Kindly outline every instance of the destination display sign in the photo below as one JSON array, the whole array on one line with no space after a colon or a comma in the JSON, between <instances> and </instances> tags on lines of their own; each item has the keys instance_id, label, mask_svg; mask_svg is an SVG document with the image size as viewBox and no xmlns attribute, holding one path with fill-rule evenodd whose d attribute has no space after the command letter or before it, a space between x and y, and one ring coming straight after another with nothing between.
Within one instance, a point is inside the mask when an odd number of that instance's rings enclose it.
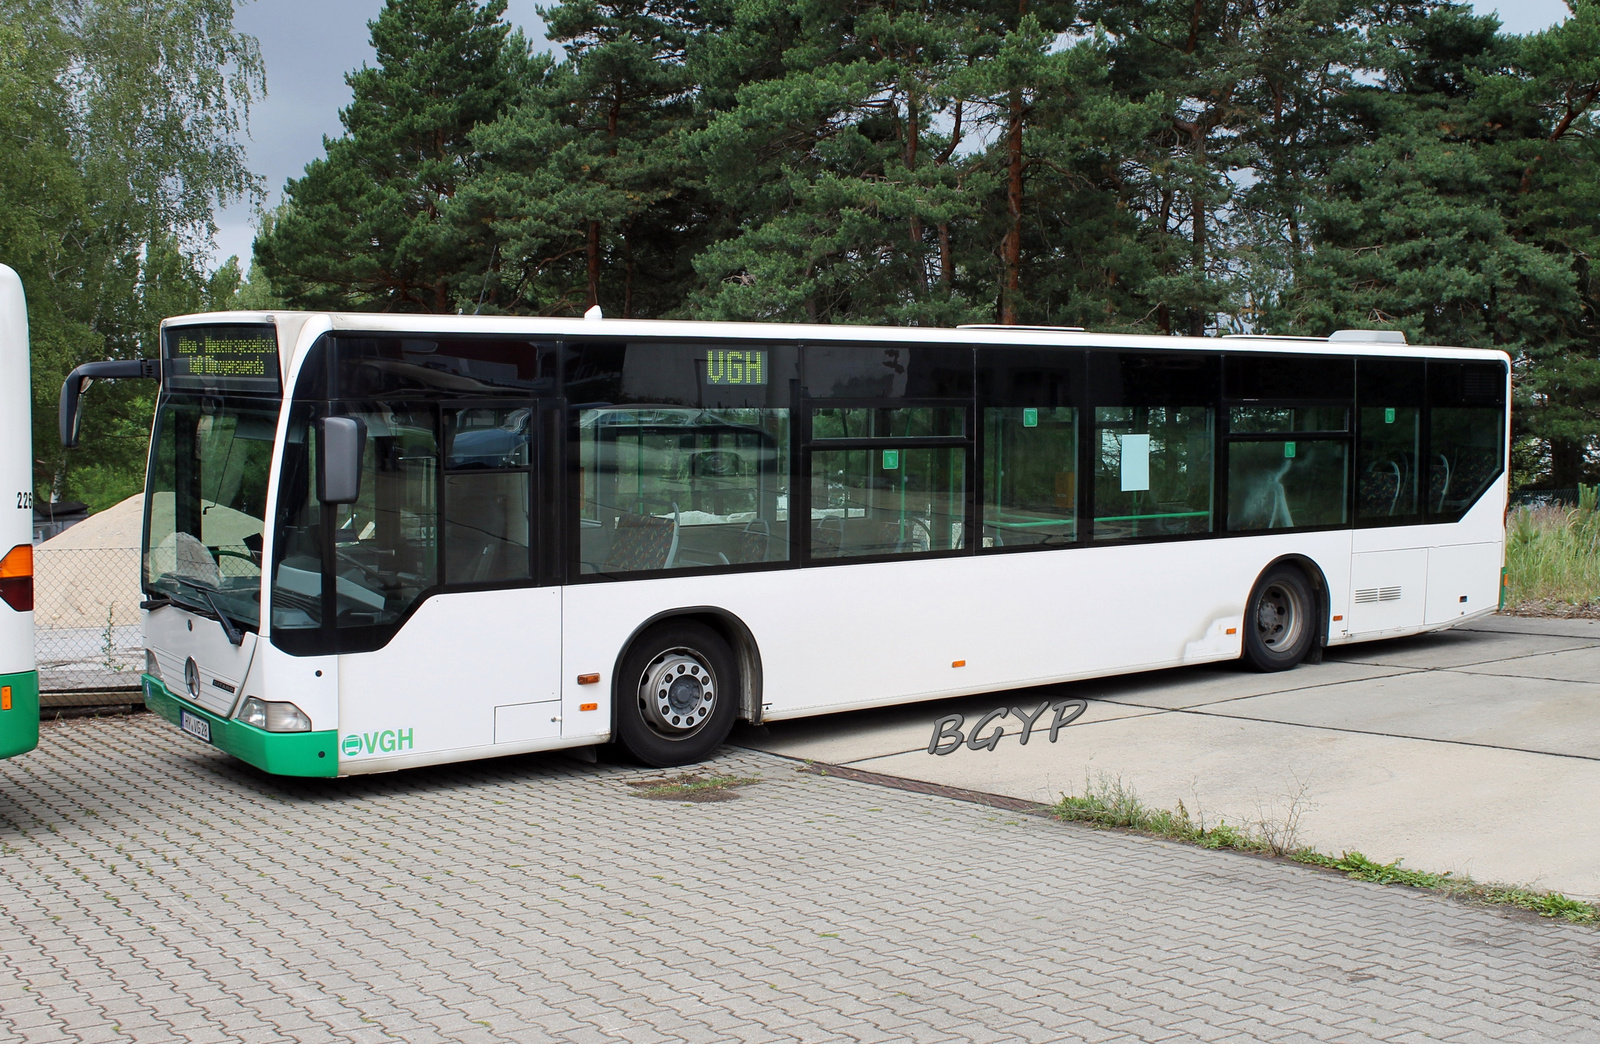
<instances>
[{"instance_id":1,"label":"destination display sign","mask_svg":"<svg viewBox=\"0 0 1600 1044\"><path fill-rule=\"evenodd\" d=\"M165 331L162 381L170 390L193 390L221 392L277 393L280 387L276 331L271 324L249 325L232 324L174 327Z\"/></svg>"},{"instance_id":2,"label":"destination display sign","mask_svg":"<svg viewBox=\"0 0 1600 1044\"><path fill-rule=\"evenodd\" d=\"M767 351L750 349L739 350L713 349L706 352L706 384L720 386L741 386L764 385L768 383Z\"/></svg>"}]
</instances>

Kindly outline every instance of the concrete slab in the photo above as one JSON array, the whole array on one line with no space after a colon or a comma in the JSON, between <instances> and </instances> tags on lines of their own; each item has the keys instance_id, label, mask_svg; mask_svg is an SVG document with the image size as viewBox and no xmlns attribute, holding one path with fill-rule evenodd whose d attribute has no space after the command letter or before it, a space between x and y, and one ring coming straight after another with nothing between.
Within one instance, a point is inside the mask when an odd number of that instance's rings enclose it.
<instances>
[{"instance_id":1,"label":"concrete slab","mask_svg":"<svg viewBox=\"0 0 1600 1044\"><path fill-rule=\"evenodd\" d=\"M1600 682L1600 645L1562 652L1523 657L1514 660L1472 665L1458 669L1466 673L1563 680L1577 682Z\"/></svg>"},{"instance_id":2,"label":"concrete slab","mask_svg":"<svg viewBox=\"0 0 1600 1044\"><path fill-rule=\"evenodd\" d=\"M1221 718L1200 711L1120 719L1089 728L1064 730L1056 744L1007 745L995 752L962 750L943 758L919 752L870 760L859 766L872 771L1044 802L1084 790L1086 781L1119 780L1151 807L1175 809L1180 801L1192 815L1213 824L1223 820L1258 831L1284 824L1298 808L1300 841L1334 854L1355 850L1385 863L1399 859L1412 868L1470 874L1480 880L1530 884L1574 895L1600 898L1600 867L1593 821L1600 804L1600 762L1426 741Z\"/></svg>"},{"instance_id":3,"label":"concrete slab","mask_svg":"<svg viewBox=\"0 0 1600 1044\"><path fill-rule=\"evenodd\" d=\"M1068 689L1078 697L1150 707L1181 709L1231 701L1272 693L1314 689L1364 679L1406 674L1414 669L1343 661L1328 661L1318 665L1303 665L1289 672L1265 673L1241 670L1235 662L1182 668L1073 683Z\"/></svg>"},{"instance_id":4,"label":"concrete slab","mask_svg":"<svg viewBox=\"0 0 1600 1044\"><path fill-rule=\"evenodd\" d=\"M983 715L996 708L1008 708L1008 716L983 728L984 736L1000 728L1010 744L1016 744L1024 725L1009 709L1015 708L1032 715L1043 703L1078 697L1069 686L1046 686L998 693L775 723L755 729L740 725L731 742L791 757L842 765L900 753L926 753L937 721L950 713L963 715L962 732L967 735ZM1095 701L1069 728L1122 718L1158 713L1149 709ZM1045 743L1053 713L1047 710L1035 723L1028 746Z\"/></svg>"},{"instance_id":5,"label":"concrete slab","mask_svg":"<svg viewBox=\"0 0 1600 1044\"><path fill-rule=\"evenodd\" d=\"M1519 632L1454 629L1410 637L1332 647L1325 651L1327 660L1385 666L1433 669L1461 667L1475 664L1589 647L1595 643L1589 639L1559 635L1548 635Z\"/></svg>"},{"instance_id":6,"label":"concrete slab","mask_svg":"<svg viewBox=\"0 0 1600 1044\"><path fill-rule=\"evenodd\" d=\"M1089 712L1051 744L1037 732L1025 748L1009 733L994 752L961 748L945 757L926 753L934 721L951 707L973 718L992 705L1036 706L1046 690L1028 690L772 725L762 733L741 734L738 741L766 751L1047 803L1102 779L1120 779L1152 807L1176 808L1180 800L1192 814L1263 830L1299 817L1300 840L1326 852L1359 850L1371 858L1600 899L1600 720L1600 631L1585 621L1551 621L1547 632L1528 619L1498 617L1449 632L1332 650L1326 663L1276 675L1255 675L1227 666L1182 669L1052 687L1051 693L1091 699Z\"/></svg>"},{"instance_id":7,"label":"concrete slab","mask_svg":"<svg viewBox=\"0 0 1600 1044\"><path fill-rule=\"evenodd\" d=\"M1600 685L1586 682L1447 671L1430 671L1237 700L1209 712L1251 719L1354 732L1427 739L1600 759ZM1507 668L1527 660L1498 665Z\"/></svg>"},{"instance_id":8,"label":"concrete slab","mask_svg":"<svg viewBox=\"0 0 1600 1044\"><path fill-rule=\"evenodd\" d=\"M1458 630L1486 631L1580 638L1584 638L1600 643L1600 620L1584 619L1566 619L1500 616L1489 617L1463 625Z\"/></svg>"}]
</instances>

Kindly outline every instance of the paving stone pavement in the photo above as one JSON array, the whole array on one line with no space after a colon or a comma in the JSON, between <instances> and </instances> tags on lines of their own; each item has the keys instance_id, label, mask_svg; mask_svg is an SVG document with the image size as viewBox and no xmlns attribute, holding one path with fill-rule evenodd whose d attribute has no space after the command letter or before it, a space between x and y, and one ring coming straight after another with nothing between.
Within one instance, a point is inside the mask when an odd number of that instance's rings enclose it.
<instances>
[{"instance_id":1,"label":"paving stone pavement","mask_svg":"<svg viewBox=\"0 0 1600 1044\"><path fill-rule=\"evenodd\" d=\"M1591 1041L1600 1039L1600 931L1360 883L1295 866L1082 828L956 800L805 773L796 762L733 747L702 770L761 779L727 802L642 800L628 784L661 773L540 755L339 781L278 780L258 773L146 716L47 724L39 751L0 766L0 1041L384 1041L759 1042L1334 1041Z\"/></svg>"}]
</instances>

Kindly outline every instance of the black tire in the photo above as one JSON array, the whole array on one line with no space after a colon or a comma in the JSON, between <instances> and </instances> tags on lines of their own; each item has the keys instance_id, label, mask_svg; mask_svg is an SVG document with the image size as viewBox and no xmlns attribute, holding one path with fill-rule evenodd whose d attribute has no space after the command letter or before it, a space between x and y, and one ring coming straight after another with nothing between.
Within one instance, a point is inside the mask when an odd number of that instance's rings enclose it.
<instances>
[{"instance_id":1,"label":"black tire","mask_svg":"<svg viewBox=\"0 0 1600 1044\"><path fill-rule=\"evenodd\" d=\"M1276 565L1265 571L1252 589L1243 622L1243 661L1256 671L1269 672L1288 670L1302 662L1315 642L1319 613L1310 584L1302 570L1289 565Z\"/></svg>"},{"instance_id":2,"label":"black tire","mask_svg":"<svg viewBox=\"0 0 1600 1044\"><path fill-rule=\"evenodd\" d=\"M616 683L616 742L628 755L650 767L668 767L696 763L710 756L726 739L736 718L741 697L739 672L732 650L714 630L700 623L667 621L639 636L624 656Z\"/></svg>"}]
</instances>

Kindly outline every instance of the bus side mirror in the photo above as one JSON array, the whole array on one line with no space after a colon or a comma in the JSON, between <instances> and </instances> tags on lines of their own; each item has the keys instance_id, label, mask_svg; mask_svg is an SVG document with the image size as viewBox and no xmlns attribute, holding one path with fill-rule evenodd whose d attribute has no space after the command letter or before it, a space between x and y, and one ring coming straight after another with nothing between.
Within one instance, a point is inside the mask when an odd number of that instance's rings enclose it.
<instances>
[{"instance_id":1,"label":"bus side mirror","mask_svg":"<svg viewBox=\"0 0 1600 1044\"><path fill-rule=\"evenodd\" d=\"M353 504L359 498L362 459L366 435L364 422L357 418L340 416L328 416L318 421L318 459L317 463L318 497L324 504Z\"/></svg>"},{"instance_id":2,"label":"bus side mirror","mask_svg":"<svg viewBox=\"0 0 1600 1044\"><path fill-rule=\"evenodd\" d=\"M62 446L68 449L75 448L78 442L81 419L81 395L98 378L131 378L160 379L160 362L154 359L135 359L86 363L75 368L68 376L62 386L59 403L59 435Z\"/></svg>"}]
</instances>

